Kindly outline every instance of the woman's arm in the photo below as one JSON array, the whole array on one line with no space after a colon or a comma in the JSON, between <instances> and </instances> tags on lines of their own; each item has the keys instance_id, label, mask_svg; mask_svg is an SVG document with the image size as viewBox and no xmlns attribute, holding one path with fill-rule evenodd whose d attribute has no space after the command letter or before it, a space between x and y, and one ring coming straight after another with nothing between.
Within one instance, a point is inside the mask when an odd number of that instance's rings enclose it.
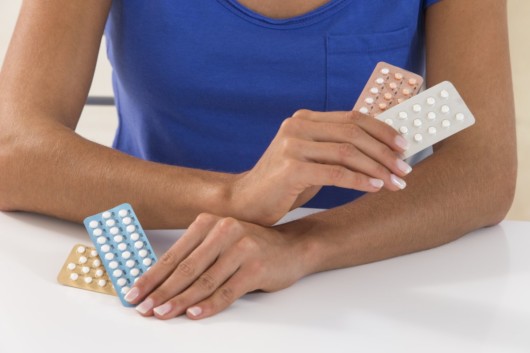
<instances>
[{"instance_id":1,"label":"woman's arm","mask_svg":"<svg viewBox=\"0 0 530 353\"><path fill-rule=\"evenodd\" d=\"M190 318L199 319L216 314L244 294L257 289L272 291L284 288L303 276L315 272L367 263L434 247L451 241L474 229L495 224L501 221L509 210L514 194L516 171L516 154L514 113L506 18L506 1L492 0L444 0L429 8L427 15L427 61L429 86L446 79L453 81L475 115L477 124L437 145L434 154L419 164L407 179L409 187L398 194L386 191L366 195L352 203L277 227L265 228L228 218L202 215L147 274L141 277L127 297L130 302L140 304L136 309L143 315L167 319L186 312Z\"/></svg>"}]
</instances>

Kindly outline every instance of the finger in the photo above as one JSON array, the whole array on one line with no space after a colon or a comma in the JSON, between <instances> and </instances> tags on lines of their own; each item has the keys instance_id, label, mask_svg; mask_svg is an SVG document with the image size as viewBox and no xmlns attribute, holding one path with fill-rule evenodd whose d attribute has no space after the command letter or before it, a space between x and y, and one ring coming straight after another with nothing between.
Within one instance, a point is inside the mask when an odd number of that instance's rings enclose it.
<instances>
[{"instance_id":1,"label":"finger","mask_svg":"<svg viewBox=\"0 0 530 353\"><path fill-rule=\"evenodd\" d=\"M154 313L157 318L162 319L169 319L180 315L186 311L186 309L192 306L208 297L218 289L238 270L244 255L239 249L234 248L223 255L187 289L179 295L174 297L163 304L153 309Z\"/></svg>"},{"instance_id":2,"label":"finger","mask_svg":"<svg viewBox=\"0 0 530 353\"><path fill-rule=\"evenodd\" d=\"M201 276L216 260L227 245L233 243L232 239L240 233L240 225L238 221L232 218L225 218L219 220L211 230L204 242L199 245L190 255L179 263L169 277L159 286L151 292L141 304L137 307L137 311L146 316L152 315L152 309L161 305L170 299L180 294Z\"/></svg>"},{"instance_id":3,"label":"finger","mask_svg":"<svg viewBox=\"0 0 530 353\"><path fill-rule=\"evenodd\" d=\"M171 275L178 264L186 257L201 243L215 223L221 218L219 217L207 214L200 214L197 218L190 226L184 234L157 262L150 270L140 277L125 297L125 300L135 305L141 301Z\"/></svg>"},{"instance_id":4,"label":"finger","mask_svg":"<svg viewBox=\"0 0 530 353\"><path fill-rule=\"evenodd\" d=\"M195 305L187 309L186 313L189 318L194 320L206 318L216 314L222 311L231 305L233 302L247 293L256 289L254 285L255 281L255 274L249 269L244 269L242 268L233 275L229 280L213 293L210 297Z\"/></svg>"}]
</instances>

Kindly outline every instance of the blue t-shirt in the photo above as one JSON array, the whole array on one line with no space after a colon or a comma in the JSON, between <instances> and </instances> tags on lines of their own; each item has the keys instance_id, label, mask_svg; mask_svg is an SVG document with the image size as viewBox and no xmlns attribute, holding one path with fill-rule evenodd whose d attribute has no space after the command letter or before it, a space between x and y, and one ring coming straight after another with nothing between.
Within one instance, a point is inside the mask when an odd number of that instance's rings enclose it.
<instances>
[{"instance_id":1,"label":"blue t-shirt","mask_svg":"<svg viewBox=\"0 0 530 353\"><path fill-rule=\"evenodd\" d=\"M438 0L373 0L367 1L333 0L306 15L284 20L270 19L247 9L235 0L156 0L114 0L106 29L109 58L113 68L113 83L119 118L119 124L114 143L115 148L139 158L163 163L207 170L236 173L251 169L269 145L283 120L302 108L318 111L350 110L377 62L384 61L419 73L423 72L423 9ZM307 206L326 208L349 202L363 193L356 191L326 186Z\"/></svg>"}]
</instances>

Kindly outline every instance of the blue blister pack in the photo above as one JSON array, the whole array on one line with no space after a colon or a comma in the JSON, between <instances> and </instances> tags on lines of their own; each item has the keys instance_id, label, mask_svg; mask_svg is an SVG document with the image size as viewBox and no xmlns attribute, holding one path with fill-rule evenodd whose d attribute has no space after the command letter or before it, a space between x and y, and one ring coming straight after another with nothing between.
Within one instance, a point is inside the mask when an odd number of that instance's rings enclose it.
<instances>
[{"instance_id":1,"label":"blue blister pack","mask_svg":"<svg viewBox=\"0 0 530 353\"><path fill-rule=\"evenodd\" d=\"M135 306L125 301L124 297L138 278L142 276L157 260L156 256L139 221L130 204L125 203L109 210L89 217L84 220L84 224L110 278L114 288L123 305L129 307Z\"/></svg>"}]
</instances>

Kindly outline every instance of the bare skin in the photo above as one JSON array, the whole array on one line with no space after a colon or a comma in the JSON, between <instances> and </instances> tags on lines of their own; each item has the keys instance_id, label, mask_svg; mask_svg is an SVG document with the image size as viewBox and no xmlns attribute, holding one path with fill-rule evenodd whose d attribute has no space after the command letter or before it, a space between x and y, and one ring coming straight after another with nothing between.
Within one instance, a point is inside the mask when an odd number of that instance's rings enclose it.
<instances>
[{"instance_id":1,"label":"bare skin","mask_svg":"<svg viewBox=\"0 0 530 353\"><path fill-rule=\"evenodd\" d=\"M240 175L227 175L167 166L141 161L84 140L73 132L88 90L109 1L86 1L81 4L57 0L53 2L26 2L0 78L0 168L6 172L0 181L0 207L4 209L34 211L77 221L86 216L130 198L129 190L136 190L132 202L149 227L184 227L203 211L186 233L136 285L128 298L146 315L166 319L185 313L191 318L200 319L218 313L247 292L258 289L268 291L280 290L311 273L370 262L434 247L453 240L474 229L495 224L503 219L513 200L516 170L515 129L506 19L506 2L496 0L445 0L429 8L427 15L427 81L429 86L446 79L455 83L478 120L475 126L437 145L435 154L417 166L407 178L409 186L403 192L389 182L392 173L404 176L393 157L401 150L395 134L382 124L375 128L360 114L300 111L284 124L272 144L254 169ZM251 223L268 224L313 195L320 186L345 183L352 188L367 189L373 179L384 180L384 189L366 195L355 202L277 227L265 227ZM324 129L329 133L310 148L311 154L302 154L304 143L315 142L314 134L321 133L320 123L331 118L335 121ZM286 174L277 178L282 184L266 186L265 163ZM264 202L264 209L248 212L248 206L257 196L270 195L272 202ZM337 140L337 123L353 134L347 141ZM319 173L320 161L334 164L334 171ZM278 213L271 209L284 194L289 196ZM255 8L269 16L284 17L281 13ZM301 162L310 164L312 169L300 173ZM279 1L270 1L271 8L281 8ZM104 197L95 196L93 190L98 190ZM78 77L72 84L68 77Z\"/></svg>"}]
</instances>

